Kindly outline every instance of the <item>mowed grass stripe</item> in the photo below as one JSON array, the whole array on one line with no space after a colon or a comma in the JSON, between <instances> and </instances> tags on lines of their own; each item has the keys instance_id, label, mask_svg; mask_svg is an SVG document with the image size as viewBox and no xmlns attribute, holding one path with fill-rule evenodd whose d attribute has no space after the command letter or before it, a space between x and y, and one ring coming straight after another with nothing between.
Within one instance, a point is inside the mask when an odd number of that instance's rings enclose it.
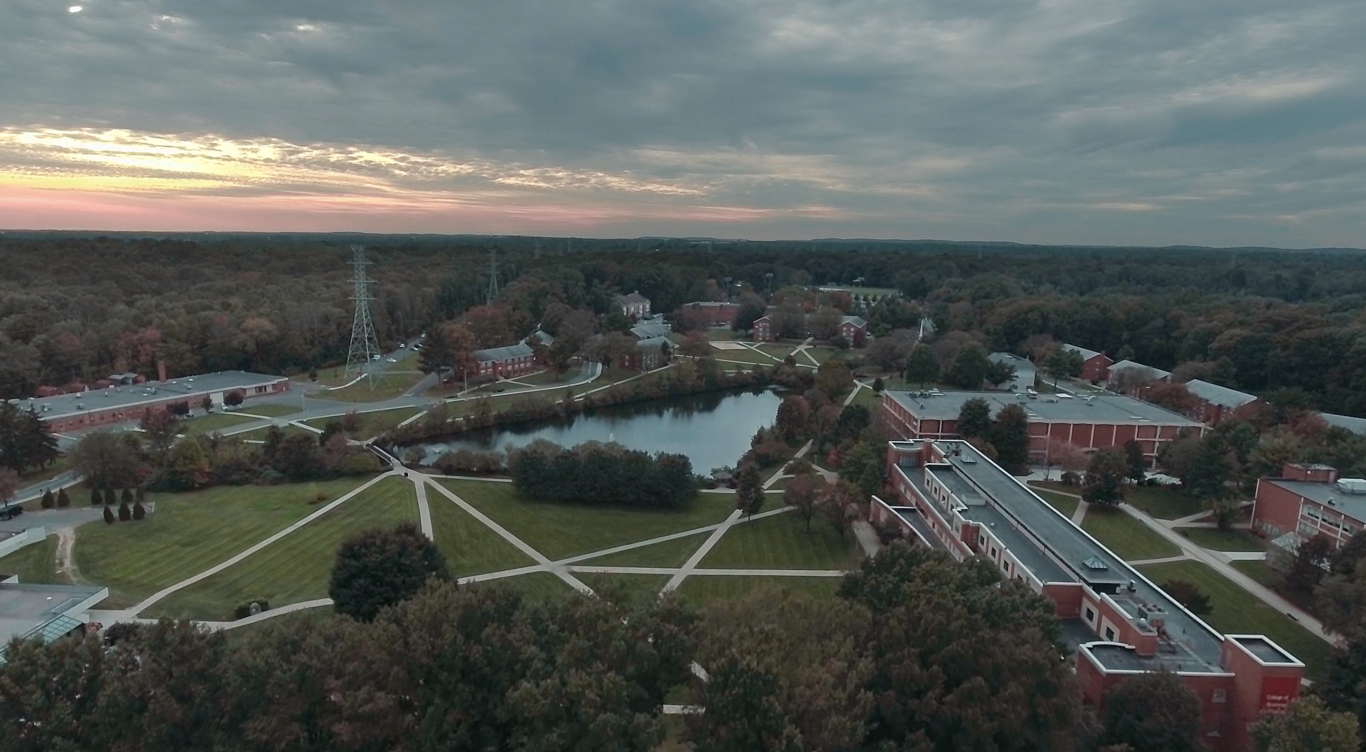
<instances>
[{"instance_id":1,"label":"mowed grass stripe","mask_svg":"<svg viewBox=\"0 0 1366 752\"><path fill-rule=\"evenodd\" d=\"M438 492L428 488L428 502L431 512L435 542L446 558L452 575L458 577L495 572L532 565L535 561Z\"/></svg>"},{"instance_id":2,"label":"mowed grass stripe","mask_svg":"<svg viewBox=\"0 0 1366 752\"><path fill-rule=\"evenodd\" d=\"M726 494L700 494L689 509L683 511L641 510L571 504L534 502L524 499L512 484L442 479L440 483L549 558L560 559L719 523L733 510L734 497Z\"/></svg>"},{"instance_id":3,"label":"mowed grass stripe","mask_svg":"<svg viewBox=\"0 0 1366 752\"><path fill-rule=\"evenodd\" d=\"M20 583L45 584L70 584L69 579L58 576L56 570L56 553L59 541L56 535L50 535L42 541L30 544L0 559L0 573L18 575Z\"/></svg>"},{"instance_id":4,"label":"mowed grass stripe","mask_svg":"<svg viewBox=\"0 0 1366 752\"><path fill-rule=\"evenodd\" d=\"M100 519L77 528L74 550L75 562L83 580L109 587L112 595L103 605L106 609L133 605L148 596L222 562L316 511L319 507L351 491L369 479L347 478L333 481L273 486L222 486L194 493L149 495L148 500L155 503L155 511L144 520L107 525Z\"/></svg>"},{"instance_id":5,"label":"mowed grass stripe","mask_svg":"<svg viewBox=\"0 0 1366 752\"><path fill-rule=\"evenodd\" d=\"M792 569L843 570L856 566L861 556L861 550L852 531L842 536L820 516L813 518L808 532L805 521L794 512L734 525L699 564L700 569Z\"/></svg>"},{"instance_id":6,"label":"mowed grass stripe","mask_svg":"<svg viewBox=\"0 0 1366 752\"><path fill-rule=\"evenodd\" d=\"M1091 505L1082 523L1082 528L1089 533L1115 554L1127 560L1138 560L1180 555L1181 551L1177 545L1170 542L1135 518L1120 509Z\"/></svg>"},{"instance_id":7,"label":"mowed grass stripe","mask_svg":"<svg viewBox=\"0 0 1366 752\"><path fill-rule=\"evenodd\" d=\"M587 559L576 563L588 566L676 567L681 567L687 560L707 539L708 533L699 533L685 537L653 544L604 556Z\"/></svg>"},{"instance_id":8,"label":"mowed grass stripe","mask_svg":"<svg viewBox=\"0 0 1366 752\"><path fill-rule=\"evenodd\" d=\"M338 547L346 539L362 531L373 528L391 527L402 522L418 522L416 497L412 484L405 479L393 477L383 480L325 515L231 567L168 597L148 610L145 616L189 617L214 620L230 618L234 606L258 599L266 599L275 608L297 602L327 597L327 585Z\"/></svg>"}]
</instances>

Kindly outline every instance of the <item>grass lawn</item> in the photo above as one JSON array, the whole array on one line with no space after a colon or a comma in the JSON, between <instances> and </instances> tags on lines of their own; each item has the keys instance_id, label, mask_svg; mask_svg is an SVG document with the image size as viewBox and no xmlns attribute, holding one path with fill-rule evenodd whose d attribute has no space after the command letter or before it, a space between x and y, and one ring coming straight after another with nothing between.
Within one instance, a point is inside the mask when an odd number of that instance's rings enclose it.
<instances>
[{"instance_id":1,"label":"grass lawn","mask_svg":"<svg viewBox=\"0 0 1366 752\"><path fill-rule=\"evenodd\" d=\"M361 403L382 401L401 396L416 385L425 377L423 373L416 371L396 371L383 373L374 379L372 389L370 379L364 380L344 389L322 392L316 396L320 398L344 402Z\"/></svg>"},{"instance_id":2,"label":"grass lawn","mask_svg":"<svg viewBox=\"0 0 1366 752\"><path fill-rule=\"evenodd\" d=\"M452 574L459 577L505 570L535 564L533 560L435 490L428 488L428 504L431 511L434 537L438 547L446 558Z\"/></svg>"},{"instance_id":3,"label":"grass lawn","mask_svg":"<svg viewBox=\"0 0 1366 752\"><path fill-rule=\"evenodd\" d=\"M767 343L758 344L759 349L775 357L780 361L790 355L795 348L795 345L790 345Z\"/></svg>"},{"instance_id":4,"label":"grass lawn","mask_svg":"<svg viewBox=\"0 0 1366 752\"><path fill-rule=\"evenodd\" d=\"M1037 494L1053 507L1069 518L1074 514L1080 502L1079 498L1059 492L1037 487L1032 489Z\"/></svg>"},{"instance_id":5,"label":"grass lawn","mask_svg":"<svg viewBox=\"0 0 1366 752\"><path fill-rule=\"evenodd\" d=\"M540 387L564 383L568 380L578 378L580 372L575 369L570 369L561 375L556 373L552 370L547 370L523 376L519 376L515 380L521 383L534 385Z\"/></svg>"},{"instance_id":6,"label":"grass lawn","mask_svg":"<svg viewBox=\"0 0 1366 752\"><path fill-rule=\"evenodd\" d=\"M1129 561L1179 555L1181 551L1178 547L1121 510L1090 506L1081 526L1118 556Z\"/></svg>"},{"instance_id":7,"label":"grass lawn","mask_svg":"<svg viewBox=\"0 0 1366 752\"><path fill-rule=\"evenodd\" d=\"M490 582L473 584L468 587L504 587L521 593L525 600L532 602L548 600L561 601L576 595L580 592L557 576L548 572L534 572L529 574L495 580Z\"/></svg>"},{"instance_id":8,"label":"grass lawn","mask_svg":"<svg viewBox=\"0 0 1366 752\"><path fill-rule=\"evenodd\" d=\"M262 428L234 435L233 438L241 439L247 441L264 441L268 432L270 427ZM283 435L288 436L298 434L305 434L316 437L317 434L294 425L288 424L279 428Z\"/></svg>"},{"instance_id":9,"label":"grass lawn","mask_svg":"<svg viewBox=\"0 0 1366 752\"><path fill-rule=\"evenodd\" d=\"M252 404L248 402L237 408L234 414L247 414L268 417L282 417L299 413L301 410L297 407L291 405L275 404Z\"/></svg>"},{"instance_id":10,"label":"grass lawn","mask_svg":"<svg viewBox=\"0 0 1366 752\"><path fill-rule=\"evenodd\" d=\"M875 410L882 404L882 395L869 388L861 388L856 395L852 404L864 406L870 410Z\"/></svg>"},{"instance_id":11,"label":"grass lawn","mask_svg":"<svg viewBox=\"0 0 1366 752\"><path fill-rule=\"evenodd\" d=\"M687 511L638 510L582 505L531 502L520 497L513 484L454 480L440 480L439 482L551 559L558 559L649 539L654 537L719 523L733 510L733 496L701 493Z\"/></svg>"},{"instance_id":12,"label":"grass lawn","mask_svg":"<svg viewBox=\"0 0 1366 752\"><path fill-rule=\"evenodd\" d=\"M699 564L700 568L746 568L840 570L854 568L863 555L852 531L842 537L819 515L812 520L810 533L806 529L806 523L796 513L786 513L752 522L734 525Z\"/></svg>"},{"instance_id":13,"label":"grass lawn","mask_svg":"<svg viewBox=\"0 0 1366 752\"><path fill-rule=\"evenodd\" d=\"M57 535L50 535L41 542L30 544L0 559L0 574L11 575L18 575L20 583L63 584L70 584L70 580L56 574L56 553L58 545Z\"/></svg>"},{"instance_id":14,"label":"grass lawn","mask_svg":"<svg viewBox=\"0 0 1366 752\"><path fill-rule=\"evenodd\" d=\"M599 595L615 601L622 601L637 603L647 603L656 599L664 586L670 578L664 575L591 574L576 573L575 576L590 587Z\"/></svg>"},{"instance_id":15,"label":"grass lawn","mask_svg":"<svg viewBox=\"0 0 1366 752\"><path fill-rule=\"evenodd\" d=\"M1174 530L1201 547L1218 551L1248 552L1265 551L1268 547L1268 541L1243 530L1234 530L1227 532L1222 532L1215 528L1201 528L1181 527Z\"/></svg>"},{"instance_id":16,"label":"grass lawn","mask_svg":"<svg viewBox=\"0 0 1366 752\"><path fill-rule=\"evenodd\" d=\"M1308 677L1314 679L1322 676L1331 650L1330 645L1204 564L1192 560L1140 567L1141 571L1150 579L1159 584L1172 579L1183 579L1196 584L1202 592L1209 595L1213 610L1202 618L1214 628L1226 633L1263 634L1305 663Z\"/></svg>"},{"instance_id":17,"label":"grass lawn","mask_svg":"<svg viewBox=\"0 0 1366 752\"><path fill-rule=\"evenodd\" d=\"M698 534L582 561L582 565L605 566L666 567L681 567L709 536L706 532Z\"/></svg>"},{"instance_id":18,"label":"grass lawn","mask_svg":"<svg viewBox=\"0 0 1366 752\"><path fill-rule=\"evenodd\" d=\"M234 606L263 598L276 608L292 603L326 597L329 578L339 544L352 535L374 527L389 527L402 522L417 522L418 516L413 485L404 478L387 478L331 512L231 567L172 595L147 610L146 616L192 617L204 619L230 619Z\"/></svg>"},{"instance_id":19,"label":"grass lawn","mask_svg":"<svg viewBox=\"0 0 1366 752\"><path fill-rule=\"evenodd\" d=\"M741 362L767 366L777 365L780 361L776 361L764 354L747 349L743 350L720 350L713 348L710 354L717 361Z\"/></svg>"},{"instance_id":20,"label":"grass lawn","mask_svg":"<svg viewBox=\"0 0 1366 752\"><path fill-rule=\"evenodd\" d=\"M216 413L188 419L183 423L183 435L194 435L207 434L244 424L257 422L257 419L233 413Z\"/></svg>"},{"instance_id":21,"label":"grass lawn","mask_svg":"<svg viewBox=\"0 0 1366 752\"><path fill-rule=\"evenodd\" d=\"M818 598L833 598L842 578L834 577L707 576L689 576L678 588L678 597L685 602L699 608L716 601L742 598L763 589L776 589L805 594Z\"/></svg>"},{"instance_id":22,"label":"grass lawn","mask_svg":"<svg viewBox=\"0 0 1366 752\"><path fill-rule=\"evenodd\" d=\"M362 413L358 413L361 420L358 429L350 435L354 438L367 439L382 434L396 427L403 421L421 412L423 408L413 407ZM302 423L320 429L324 429L328 423L342 421L342 415L323 418L313 418Z\"/></svg>"},{"instance_id":23,"label":"grass lawn","mask_svg":"<svg viewBox=\"0 0 1366 752\"><path fill-rule=\"evenodd\" d=\"M1125 489L1126 501L1158 519L1177 519L1198 513L1205 510L1201 501L1176 489L1157 486L1130 486Z\"/></svg>"},{"instance_id":24,"label":"grass lawn","mask_svg":"<svg viewBox=\"0 0 1366 752\"><path fill-rule=\"evenodd\" d=\"M837 348L825 346L812 346L802 352L810 358L815 360L818 364L822 364L839 352ZM798 356L798 363L802 362L802 356Z\"/></svg>"},{"instance_id":25,"label":"grass lawn","mask_svg":"<svg viewBox=\"0 0 1366 752\"><path fill-rule=\"evenodd\" d=\"M1235 569L1267 588L1274 589L1280 584L1281 576L1265 561L1233 561L1230 565Z\"/></svg>"},{"instance_id":26,"label":"grass lawn","mask_svg":"<svg viewBox=\"0 0 1366 752\"><path fill-rule=\"evenodd\" d=\"M98 520L79 527L73 556L83 579L110 587L111 597L102 604L105 609L132 605L146 596L204 570L232 556L316 510L315 496L321 492L331 500L361 485L363 479L349 478L335 481L273 486L224 486L186 494L151 494L148 498L156 504L155 510L143 521L108 525Z\"/></svg>"}]
</instances>

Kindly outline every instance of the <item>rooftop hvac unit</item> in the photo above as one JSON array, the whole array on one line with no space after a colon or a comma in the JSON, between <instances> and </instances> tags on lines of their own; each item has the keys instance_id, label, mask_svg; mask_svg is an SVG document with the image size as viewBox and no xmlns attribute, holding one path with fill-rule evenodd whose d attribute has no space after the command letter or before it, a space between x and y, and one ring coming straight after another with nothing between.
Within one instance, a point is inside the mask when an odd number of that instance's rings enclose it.
<instances>
[{"instance_id":1,"label":"rooftop hvac unit","mask_svg":"<svg viewBox=\"0 0 1366 752\"><path fill-rule=\"evenodd\" d=\"M1366 479L1352 478L1343 478L1338 481L1337 485L1342 492L1349 494L1366 494Z\"/></svg>"}]
</instances>

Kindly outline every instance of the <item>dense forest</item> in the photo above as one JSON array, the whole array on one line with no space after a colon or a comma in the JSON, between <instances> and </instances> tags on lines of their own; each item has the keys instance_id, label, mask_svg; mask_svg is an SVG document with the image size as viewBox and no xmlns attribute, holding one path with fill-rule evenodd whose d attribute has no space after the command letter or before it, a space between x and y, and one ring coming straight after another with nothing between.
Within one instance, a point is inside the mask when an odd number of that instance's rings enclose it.
<instances>
[{"instance_id":1,"label":"dense forest","mask_svg":"<svg viewBox=\"0 0 1366 752\"><path fill-rule=\"evenodd\" d=\"M1168 370L1185 363L1186 372L1256 394L1287 387L1302 389L1318 409L1366 416L1366 255L1351 250L1285 251L1254 249L1044 247L1002 244L859 241L751 242L674 239L581 240L496 237L207 235L165 238L68 235L4 236L0 248L6 274L0 281L0 396L29 396L38 385L94 380L114 370L150 371L162 359L174 375L235 368L287 374L343 361L351 329L349 243L364 242L371 250L371 276L377 281L376 322L384 344L418 334L434 323L467 318L483 347L516 341L544 322L576 309L606 315L617 292L638 291L653 301L654 310L671 314L686 302L748 295L780 300L797 286L840 285L895 289L932 317L940 333L963 329L992 348L1026 352L1029 338L1044 335ZM490 250L497 250L501 296L486 307Z\"/></svg>"}]
</instances>

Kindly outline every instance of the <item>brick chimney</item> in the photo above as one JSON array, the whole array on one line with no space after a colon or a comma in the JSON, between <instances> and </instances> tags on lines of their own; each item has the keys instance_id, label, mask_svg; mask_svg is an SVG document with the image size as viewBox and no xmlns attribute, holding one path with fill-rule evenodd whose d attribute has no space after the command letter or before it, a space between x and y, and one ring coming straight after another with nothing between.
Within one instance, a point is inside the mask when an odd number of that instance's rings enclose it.
<instances>
[{"instance_id":1,"label":"brick chimney","mask_svg":"<svg viewBox=\"0 0 1366 752\"><path fill-rule=\"evenodd\" d=\"M157 378L159 382L165 382L168 380L166 364L164 360L158 360L156 365L157 367Z\"/></svg>"}]
</instances>

